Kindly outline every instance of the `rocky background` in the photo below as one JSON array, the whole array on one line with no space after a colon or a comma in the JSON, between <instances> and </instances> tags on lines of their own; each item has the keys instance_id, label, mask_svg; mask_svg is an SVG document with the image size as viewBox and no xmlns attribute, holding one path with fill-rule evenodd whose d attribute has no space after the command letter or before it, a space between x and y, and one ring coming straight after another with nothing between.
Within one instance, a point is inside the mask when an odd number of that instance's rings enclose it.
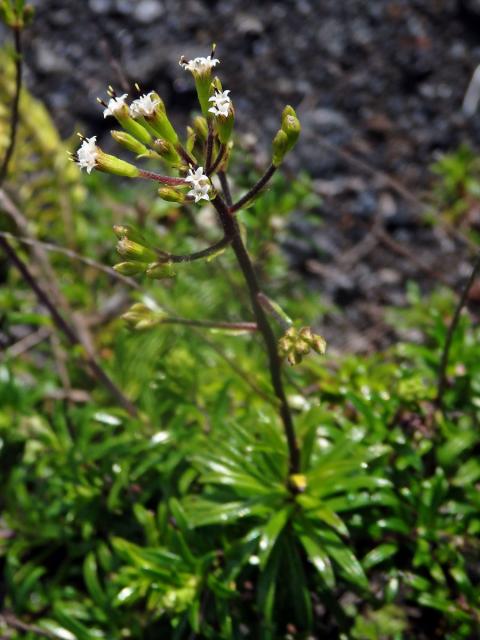
<instances>
[{"instance_id":1,"label":"rocky background","mask_svg":"<svg viewBox=\"0 0 480 640\"><path fill-rule=\"evenodd\" d=\"M154 87L164 98L175 122L183 124L196 103L191 79L178 65L179 56L206 55L216 41L222 79L235 101L239 129L249 131L262 154L278 124L279 113L286 102L298 108L304 131L288 170L306 169L313 177L315 191L322 196L317 223L299 213L293 217L287 247L293 266L303 271L318 290L322 301L343 307L342 314L327 316L327 336L337 341L340 327L343 347L364 351L389 341L383 320L384 305L403 304L407 279L418 281L427 290L439 282L457 287L468 273L471 254L455 234L438 227L431 229L423 223L424 199L433 178L428 167L441 152L454 150L463 140L475 148L480 140L480 114L465 116L461 105L473 73L480 60L480 2L476 0L160 0L36 0L37 17L28 37L26 59L28 68L27 83L33 93L45 101L64 136L78 129L99 136L110 127L102 118L96 96L105 97L108 83L120 90L137 82L147 91Z\"/></svg>"}]
</instances>

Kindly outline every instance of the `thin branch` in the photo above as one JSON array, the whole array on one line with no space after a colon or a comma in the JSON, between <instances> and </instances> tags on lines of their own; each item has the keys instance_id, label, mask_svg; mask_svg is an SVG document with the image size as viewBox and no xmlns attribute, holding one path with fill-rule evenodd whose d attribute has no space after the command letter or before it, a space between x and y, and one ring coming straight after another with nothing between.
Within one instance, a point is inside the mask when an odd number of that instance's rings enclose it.
<instances>
[{"instance_id":1,"label":"thin branch","mask_svg":"<svg viewBox=\"0 0 480 640\"><path fill-rule=\"evenodd\" d=\"M242 208L254 198L258 195L261 189L266 185L273 175L277 169L272 163L268 168L264 174L254 186L238 201L229 208L232 213L237 211Z\"/></svg>"},{"instance_id":2,"label":"thin branch","mask_svg":"<svg viewBox=\"0 0 480 640\"><path fill-rule=\"evenodd\" d=\"M460 298L449 326L443 348L437 381L436 405L441 409L443 405L443 397L445 392L447 381L446 371L448 364L450 350L454 334L459 322L462 310L467 301L470 290L480 270L480 251L477 256L469 278L464 287Z\"/></svg>"},{"instance_id":3,"label":"thin branch","mask_svg":"<svg viewBox=\"0 0 480 640\"><path fill-rule=\"evenodd\" d=\"M219 150L219 151L215 160L209 169L207 173L209 176L214 174L223 159L225 155L226 149L226 145L222 144L221 143Z\"/></svg>"},{"instance_id":4,"label":"thin branch","mask_svg":"<svg viewBox=\"0 0 480 640\"><path fill-rule=\"evenodd\" d=\"M84 345L74 329L67 323L54 304L31 273L27 266L4 237L0 237L0 246L20 273L25 281L36 295L39 302L48 310L55 325L65 336L72 346L80 346L84 347ZM96 379L104 385L115 399L130 415L137 416L137 411L135 407L131 402L116 385L101 367L93 355L85 350L84 359Z\"/></svg>"},{"instance_id":5,"label":"thin branch","mask_svg":"<svg viewBox=\"0 0 480 640\"><path fill-rule=\"evenodd\" d=\"M196 320L174 317L167 317L161 320L161 324L174 324L197 327L202 328L223 329L231 331L237 331L254 332L258 330L257 324L253 322L236 322L214 321L208 321Z\"/></svg>"},{"instance_id":6,"label":"thin branch","mask_svg":"<svg viewBox=\"0 0 480 640\"><path fill-rule=\"evenodd\" d=\"M160 262L165 262L180 263L191 262L212 256L219 252L231 243L231 238L224 236L222 239L210 246L200 251L189 254L172 254L165 252L159 252Z\"/></svg>"},{"instance_id":7,"label":"thin branch","mask_svg":"<svg viewBox=\"0 0 480 640\"><path fill-rule=\"evenodd\" d=\"M170 186L176 186L185 185L186 183L185 178L177 178L169 176L165 176L154 172L142 169L139 169L139 177L156 181L162 184Z\"/></svg>"},{"instance_id":8,"label":"thin branch","mask_svg":"<svg viewBox=\"0 0 480 640\"><path fill-rule=\"evenodd\" d=\"M22 56L21 29L18 27L13 27L13 31L15 50L15 91L12 105L10 121L10 140L0 170L0 186L2 185L7 175L8 169L15 147L19 116L19 106L22 83Z\"/></svg>"},{"instance_id":9,"label":"thin branch","mask_svg":"<svg viewBox=\"0 0 480 640\"><path fill-rule=\"evenodd\" d=\"M186 163L187 165L191 165L194 169L197 168L197 163L195 159L188 152L183 146L182 144L178 143L176 146L176 150L182 158Z\"/></svg>"},{"instance_id":10,"label":"thin branch","mask_svg":"<svg viewBox=\"0 0 480 640\"><path fill-rule=\"evenodd\" d=\"M218 171L218 175L224 196L228 207L231 207L233 203L232 197L227 177L225 171Z\"/></svg>"},{"instance_id":11,"label":"thin branch","mask_svg":"<svg viewBox=\"0 0 480 640\"><path fill-rule=\"evenodd\" d=\"M211 168L213 150L214 132L213 132L211 120L209 118L208 123L208 133L206 149L205 162L205 172L208 176L210 174Z\"/></svg>"}]
</instances>

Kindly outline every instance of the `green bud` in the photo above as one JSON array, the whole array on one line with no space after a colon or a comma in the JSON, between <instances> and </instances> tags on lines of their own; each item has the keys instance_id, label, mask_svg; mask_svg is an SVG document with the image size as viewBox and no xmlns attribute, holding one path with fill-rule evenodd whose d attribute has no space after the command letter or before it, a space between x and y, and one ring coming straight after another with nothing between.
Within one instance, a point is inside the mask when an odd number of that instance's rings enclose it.
<instances>
[{"instance_id":1,"label":"green bud","mask_svg":"<svg viewBox=\"0 0 480 640\"><path fill-rule=\"evenodd\" d=\"M145 272L148 267L148 263L136 262L129 262L127 261L114 265L113 269L119 273L126 276L131 276L139 274Z\"/></svg>"},{"instance_id":2,"label":"green bud","mask_svg":"<svg viewBox=\"0 0 480 640\"><path fill-rule=\"evenodd\" d=\"M286 117L289 116L297 117L295 110L292 106L288 105L286 105L282 113L282 126Z\"/></svg>"},{"instance_id":3,"label":"green bud","mask_svg":"<svg viewBox=\"0 0 480 640\"><path fill-rule=\"evenodd\" d=\"M173 278L176 274L172 263L161 263L155 262L150 264L145 274L150 278L155 279L162 279Z\"/></svg>"},{"instance_id":4,"label":"green bud","mask_svg":"<svg viewBox=\"0 0 480 640\"><path fill-rule=\"evenodd\" d=\"M177 165L181 163L181 159L179 155L172 144L166 140L158 138L152 143L157 153L167 162L173 165Z\"/></svg>"},{"instance_id":5,"label":"green bud","mask_svg":"<svg viewBox=\"0 0 480 640\"><path fill-rule=\"evenodd\" d=\"M146 246L148 244L145 239L143 235L137 230L133 227L129 225L114 225L113 230L118 239L128 238L133 241Z\"/></svg>"},{"instance_id":6,"label":"green bud","mask_svg":"<svg viewBox=\"0 0 480 640\"><path fill-rule=\"evenodd\" d=\"M295 145L297 141L301 131L301 126L299 121L296 115L292 115L288 114L282 121L282 131L284 131L287 136L288 143L287 144L287 151L290 151Z\"/></svg>"},{"instance_id":7,"label":"green bud","mask_svg":"<svg viewBox=\"0 0 480 640\"><path fill-rule=\"evenodd\" d=\"M146 128L130 116L128 105L124 104L121 108L117 108L114 113L114 116L120 124L125 130L144 144L151 144L152 136Z\"/></svg>"},{"instance_id":8,"label":"green bud","mask_svg":"<svg viewBox=\"0 0 480 640\"><path fill-rule=\"evenodd\" d=\"M123 147L139 156L149 155L150 153L146 146L136 139L135 137L128 133L123 131L112 130L110 133L114 140Z\"/></svg>"},{"instance_id":9,"label":"green bud","mask_svg":"<svg viewBox=\"0 0 480 640\"><path fill-rule=\"evenodd\" d=\"M137 167L114 156L105 153L98 148L97 147L96 164L96 169L108 173L125 177L135 178L139 176L140 172Z\"/></svg>"},{"instance_id":10,"label":"green bud","mask_svg":"<svg viewBox=\"0 0 480 640\"><path fill-rule=\"evenodd\" d=\"M288 137L286 133L281 129L280 129L275 136L272 143L273 150L272 163L277 168L283 161L284 157L288 150Z\"/></svg>"},{"instance_id":11,"label":"green bud","mask_svg":"<svg viewBox=\"0 0 480 640\"><path fill-rule=\"evenodd\" d=\"M187 127L187 133L186 144L185 146L188 153L192 153L193 150L195 145L196 138L196 134L194 130L190 127Z\"/></svg>"},{"instance_id":12,"label":"green bud","mask_svg":"<svg viewBox=\"0 0 480 640\"><path fill-rule=\"evenodd\" d=\"M135 303L124 315L123 313L122 318L132 329L145 329L150 328L160 323L165 316L164 312L158 311L154 311L146 305L142 303Z\"/></svg>"},{"instance_id":13,"label":"green bud","mask_svg":"<svg viewBox=\"0 0 480 640\"><path fill-rule=\"evenodd\" d=\"M154 251L138 243L133 241L126 237L122 237L117 244L117 251L121 256L133 261L148 262L153 262L157 257Z\"/></svg>"},{"instance_id":14,"label":"green bud","mask_svg":"<svg viewBox=\"0 0 480 640\"><path fill-rule=\"evenodd\" d=\"M179 203L183 203L185 199L185 194L178 190L172 187L162 187L162 188L158 189L158 195L164 200L170 202Z\"/></svg>"},{"instance_id":15,"label":"green bud","mask_svg":"<svg viewBox=\"0 0 480 640\"><path fill-rule=\"evenodd\" d=\"M202 116L196 116L193 121L193 126L194 130L197 135L201 140L206 141L208 136L208 129L207 120Z\"/></svg>"}]
</instances>

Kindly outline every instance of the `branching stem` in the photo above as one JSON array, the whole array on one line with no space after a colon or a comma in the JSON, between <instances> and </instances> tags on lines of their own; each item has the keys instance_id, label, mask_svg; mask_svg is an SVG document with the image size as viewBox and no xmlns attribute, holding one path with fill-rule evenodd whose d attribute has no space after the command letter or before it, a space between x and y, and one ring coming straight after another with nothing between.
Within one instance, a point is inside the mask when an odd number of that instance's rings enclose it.
<instances>
[{"instance_id":1,"label":"branching stem","mask_svg":"<svg viewBox=\"0 0 480 640\"><path fill-rule=\"evenodd\" d=\"M242 208L258 195L261 189L266 185L273 175L278 168L272 164L271 164L263 175L259 180L242 198L230 207L230 210L232 213L237 211Z\"/></svg>"},{"instance_id":2,"label":"branching stem","mask_svg":"<svg viewBox=\"0 0 480 640\"><path fill-rule=\"evenodd\" d=\"M167 263L169 262L176 263L192 262L198 260L208 258L209 256L213 256L218 252L225 248L233 240L225 235L221 240L202 250L189 254L173 254L165 252L159 252L159 261Z\"/></svg>"}]
</instances>

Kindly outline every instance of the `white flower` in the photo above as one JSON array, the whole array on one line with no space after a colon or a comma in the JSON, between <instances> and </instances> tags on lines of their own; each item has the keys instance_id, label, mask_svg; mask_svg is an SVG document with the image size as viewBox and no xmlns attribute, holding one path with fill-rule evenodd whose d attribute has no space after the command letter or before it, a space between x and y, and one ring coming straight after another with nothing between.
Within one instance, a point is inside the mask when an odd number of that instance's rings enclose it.
<instances>
[{"instance_id":1,"label":"white flower","mask_svg":"<svg viewBox=\"0 0 480 640\"><path fill-rule=\"evenodd\" d=\"M228 117L230 109L232 102L229 96L230 90L226 90L222 92L217 92L216 94L209 98L209 102L213 102L213 106L207 110L212 113L216 116L221 116Z\"/></svg>"},{"instance_id":2,"label":"white flower","mask_svg":"<svg viewBox=\"0 0 480 640\"><path fill-rule=\"evenodd\" d=\"M98 149L96 145L96 136L83 140L82 144L77 152L77 163L81 168L85 168L90 175L92 169L96 167L98 154Z\"/></svg>"},{"instance_id":3,"label":"white flower","mask_svg":"<svg viewBox=\"0 0 480 640\"><path fill-rule=\"evenodd\" d=\"M192 188L187 195L193 197L196 203L203 199L209 201L210 180L204 173L203 167L199 167L196 171L189 169L189 175L185 178L185 182L190 183Z\"/></svg>"},{"instance_id":4,"label":"white flower","mask_svg":"<svg viewBox=\"0 0 480 640\"><path fill-rule=\"evenodd\" d=\"M142 95L141 97L133 101L130 106L130 110L131 114L134 118L142 116L146 117L154 115L157 106L161 101L157 98L153 98L153 92Z\"/></svg>"},{"instance_id":5,"label":"white flower","mask_svg":"<svg viewBox=\"0 0 480 640\"><path fill-rule=\"evenodd\" d=\"M105 119L108 116L114 116L116 111L120 109L125 105L125 101L128 95L129 94L123 94L122 96L114 97L110 98L107 107L103 113Z\"/></svg>"},{"instance_id":6,"label":"white flower","mask_svg":"<svg viewBox=\"0 0 480 640\"><path fill-rule=\"evenodd\" d=\"M195 74L202 75L207 73L211 71L220 61L215 58L212 59L210 55L206 57L198 57L191 60L187 62L182 58L179 63L184 69L189 71Z\"/></svg>"}]
</instances>

